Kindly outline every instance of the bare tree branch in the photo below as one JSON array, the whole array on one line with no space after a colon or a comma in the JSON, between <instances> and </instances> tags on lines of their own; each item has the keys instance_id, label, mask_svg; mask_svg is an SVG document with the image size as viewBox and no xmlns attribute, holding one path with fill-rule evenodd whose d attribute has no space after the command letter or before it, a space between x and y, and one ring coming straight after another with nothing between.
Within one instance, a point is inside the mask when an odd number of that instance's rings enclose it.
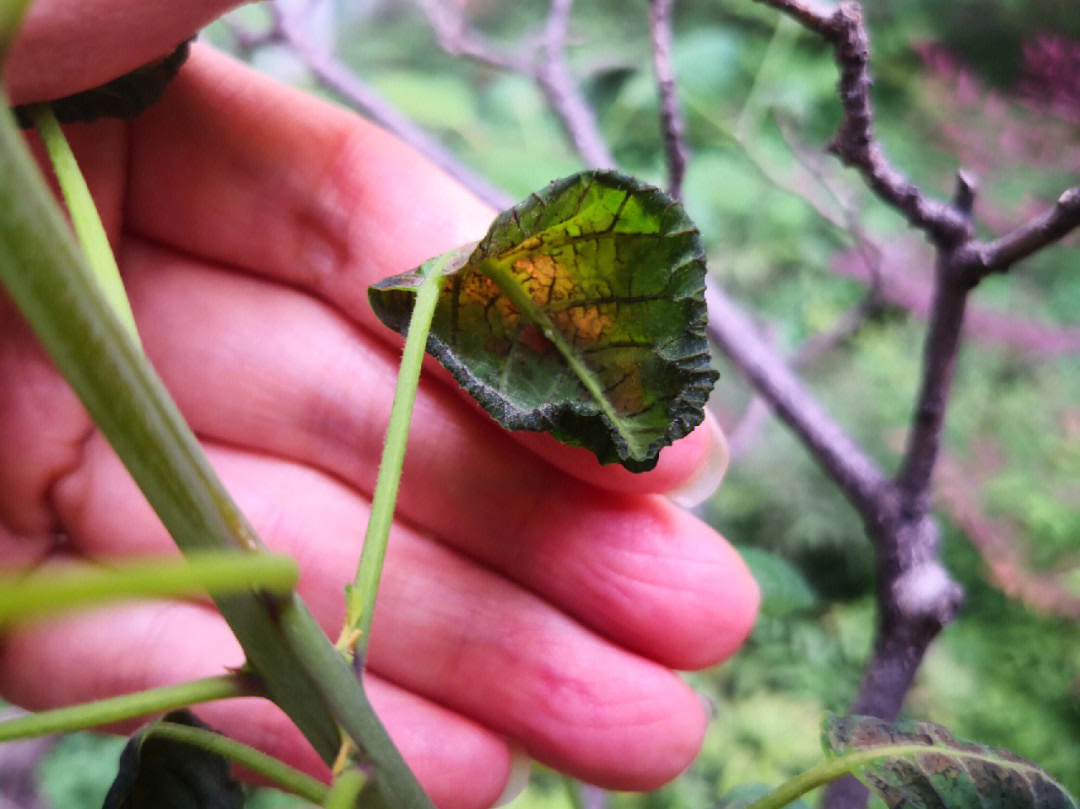
<instances>
[{"instance_id":1,"label":"bare tree branch","mask_svg":"<svg viewBox=\"0 0 1080 809\"><path fill-rule=\"evenodd\" d=\"M870 94L872 83L868 68L869 46L860 3L846 0L833 9L827 9L817 4L795 0L757 0L789 14L833 46L840 71L839 94L842 105L842 117L830 149L846 164L859 170L870 188L880 197L906 216L910 223L926 233L935 244L948 245L971 237L971 224L950 205L929 198L890 164L872 135L873 109Z\"/></svg>"},{"instance_id":2,"label":"bare tree branch","mask_svg":"<svg viewBox=\"0 0 1080 809\"><path fill-rule=\"evenodd\" d=\"M686 167L687 153L685 141L685 128L679 107L674 74L671 62L672 40L672 12L674 0L651 0L649 18L654 69L656 76L659 100L660 127L664 143L668 173L668 191L673 198L681 200L683 179Z\"/></svg>"},{"instance_id":3,"label":"bare tree branch","mask_svg":"<svg viewBox=\"0 0 1080 809\"><path fill-rule=\"evenodd\" d=\"M308 41L296 20L282 10L279 4L271 3L274 24L268 35L270 41L278 41L288 46L324 85L335 92L368 117L397 136L427 157L483 200L497 209L508 207L512 202L508 196L462 164L456 156L425 131L399 112L358 78L355 73L332 55L324 52Z\"/></svg>"},{"instance_id":4,"label":"bare tree branch","mask_svg":"<svg viewBox=\"0 0 1080 809\"><path fill-rule=\"evenodd\" d=\"M509 52L498 48L471 28L460 10L441 0L418 0L418 4L426 15L441 48L449 54L464 57L493 69L506 70L527 75L534 74L534 56L535 46L526 49L523 54L519 48Z\"/></svg>"},{"instance_id":5,"label":"bare tree branch","mask_svg":"<svg viewBox=\"0 0 1080 809\"><path fill-rule=\"evenodd\" d=\"M596 168L614 168L616 163L599 129L592 109L581 94L566 62L566 47L573 0L552 0L541 36L534 41L521 43L511 52L497 46L474 30L460 9L442 0L420 0L420 4L436 34L440 46L449 53L462 56L489 67L519 73L534 81L559 119L574 148L587 164Z\"/></svg>"},{"instance_id":6,"label":"bare tree branch","mask_svg":"<svg viewBox=\"0 0 1080 809\"><path fill-rule=\"evenodd\" d=\"M939 260L929 327L924 347L922 382L904 457L897 483L902 494L901 507L908 518L917 519L929 510L930 480L936 460L962 333L964 313L969 289L947 277L950 267L948 256Z\"/></svg>"},{"instance_id":7,"label":"bare tree branch","mask_svg":"<svg viewBox=\"0 0 1080 809\"><path fill-rule=\"evenodd\" d=\"M709 335L731 359L778 415L798 436L832 479L836 482L862 515L878 513L886 479L877 466L822 409L772 347L761 336L757 326L716 284L708 284L706 295L710 315L708 329Z\"/></svg>"},{"instance_id":8,"label":"bare tree branch","mask_svg":"<svg viewBox=\"0 0 1080 809\"><path fill-rule=\"evenodd\" d=\"M1080 226L1080 186L1074 186L1063 193L1053 207L1043 215L996 240L976 247L977 267L971 282L976 283L987 275L1008 270L1017 262L1063 238L1071 231Z\"/></svg>"},{"instance_id":9,"label":"bare tree branch","mask_svg":"<svg viewBox=\"0 0 1080 809\"><path fill-rule=\"evenodd\" d=\"M536 68L536 78L549 103L560 119L577 151L589 166L608 169L616 167L616 162L600 132L592 109L581 94L567 64L565 53L569 20L574 0L552 0L546 24L541 51L542 56Z\"/></svg>"}]
</instances>

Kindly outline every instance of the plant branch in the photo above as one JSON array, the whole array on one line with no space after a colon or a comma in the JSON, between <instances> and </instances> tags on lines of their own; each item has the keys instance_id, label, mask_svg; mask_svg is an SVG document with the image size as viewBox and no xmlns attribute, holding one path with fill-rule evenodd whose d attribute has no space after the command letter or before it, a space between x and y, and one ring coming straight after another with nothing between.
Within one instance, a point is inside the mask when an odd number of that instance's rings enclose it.
<instances>
[{"instance_id":1,"label":"plant branch","mask_svg":"<svg viewBox=\"0 0 1080 809\"><path fill-rule=\"evenodd\" d=\"M57 119L48 103L32 105L29 113L46 149L84 255L117 315L138 342L138 334L133 314L107 236L88 187Z\"/></svg>"},{"instance_id":2,"label":"plant branch","mask_svg":"<svg viewBox=\"0 0 1080 809\"><path fill-rule=\"evenodd\" d=\"M281 596L291 593L297 581L299 572L295 561L286 556L266 554L242 555L230 552L201 552L184 559L144 560L119 564L107 568L88 564L51 568L14 578L0 577L0 591L5 595L0 604L0 629L19 620L52 616L60 612L126 599L153 597L195 597L209 593L220 596L258 590Z\"/></svg>"},{"instance_id":3,"label":"plant branch","mask_svg":"<svg viewBox=\"0 0 1080 809\"><path fill-rule=\"evenodd\" d=\"M826 472L836 483L866 520L878 519L887 480L874 461L867 456L820 406L778 354L760 335L759 328L716 284L709 282L706 297L710 314L708 334L731 359L776 413L800 439Z\"/></svg>"},{"instance_id":4,"label":"plant branch","mask_svg":"<svg viewBox=\"0 0 1080 809\"><path fill-rule=\"evenodd\" d=\"M145 495L172 537L184 552L226 548L238 553L265 553L254 532L227 493L145 355L116 316L78 250L7 109L0 109L0 224L0 280ZM426 809L432 805L386 735L355 676L295 594L284 598L251 591L214 599L266 687L267 694L289 715L326 763L333 763L341 743L339 724L377 768L374 778L383 805Z\"/></svg>"},{"instance_id":5,"label":"plant branch","mask_svg":"<svg viewBox=\"0 0 1080 809\"><path fill-rule=\"evenodd\" d=\"M842 117L830 148L845 164L857 169L871 189L881 198L902 213L913 226L925 232L934 244L949 245L971 238L971 223L949 204L929 198L887 161L880 146L872 137L873 109L870 92L872 83L868 68L869 46L861 4L846 0L832 9L800 0L757 0L789 14L833 47L840 70L839 94L842 106Z\"/></svg>"},{"instance_id":6,"label":"plant branch","mask_svg":"<svg viewBox=\"0 0 1080 809\"><path fill-rule=\"evenodd\" d=\"M1007 271L1017 262L1062 239L1075 228L1080 227L1080 186L1074 186L1063 193L1052 208L1039 217L994 241L976 246L974 250L974 270L971 280L975 284L988 274Z\"/></svg>"},{"instance_id":7,"label":"plant branch","mask_svg":"<svg viewBox=\"0 0 1080 809\"><path fill-rule=\"evenodd\" d=\"M393 519L414 403L431 323L440 294L446 280L443 270L451 252L431 264L418 291L407 333L373 497L371 510L355 581L346 591L346 618L337 648L356 660L355 668L363 670L369 642L377 592Z\"/></svg>"},{"instance_id":8,"label":"plant branch","mask_svg":"<svg viewBox=\"0 0 1080 809\"><path fill-rule=\"evenodd\" d=\"M240 697L261 696L263 692L258 678L246 673L235 672L75 705L40 712L28 713L0 723L0 742L89 729L211 701Z\"/></svg>"},{"instance_id":9,"label":"plant branch","mask_svg":"<svg viewBox=\"0 0 1080 809\"><path fill-rule=\"evenodd\" d=\"M674 73L671 62L672 40L672 11L674 0L650 0L649 20L654 70L658 86L660 127L663 138L668 172L668 193L677 200L681 200L683 178L686 170L687 154L685 139L685 127L679 106Z\"/></svg>"},{"instance_id":10,"label":"plant branch","mask_svg":"<svg viewBox=\"0 0 1080 809\"><path fill-rule=\"evenodd\" d=\"M451 55L462 57L496 70L505 70L528 75L534 75L534 55L535 45L521 53L521 47L510 50L500 49L469 26L467 20L458 7L443 0L418 0L418 4L427 17L441 49Z\"/></svg>"},{"instance_id":11,"label":"plant branch","mask_svg":"<svg viewBox=\"0 0 1080 809\"><path fill-rule=\"evenodd\" d=\"M949 277L950 256L940 256L937 264L933 298L928 331L924 346L921 386L904 457L897 480L901 495L903 517L918 520L929 510L930 480L937 457L953 377L962 336L963 319L969 288Z\"/></svg>"},{"instance_id":12,"label":"plant branch","mask_svg":"<svg viewBox=\"0 0 1080 809\"><path fill-rule=\"evenodd\" d=\"M566 62L566 47L569 19L574 0L552 0L549 10L535 72L535 79L552 108L556 112L576 150L588 165L595 168L608 169L616 167L616 162L604 138L600 132L592 109L581 94Z\"/></svg>"},{"instance_id":13,"label":"plant branch","mask_svg":"<svg viewBox=\"0 0 1080 809\"><path fill-rule=\"evenodd\" d=\"M559 119L573 147L586 164L595 168L614 168L616 163L605 140L599 130L593 111L580 92L567 64L565 52L573 0L552 0L540 35L514 49L525 54L520 56L497 47L470 27L461 10L443 0L423 0L421 4L442 48L450 54L463 56L487 67L514 72L526 76L536 84Z\"/></svg>"},{"instance_id":14,"label":"plant branch","mask_svg":"<svg viewBox=\"0 0 1080 809\"><path fill-rule=\"evenodd\" d=\"M281 9L276 2L269 6L273 15L273 27L266 37L266 42L279 42L288 46L308 68L318 80L368 117L420 152L484 201L496 208L506 207L506 196L466 166L438 141L398 111L362 81L347 67L331 55L314 46L303 33L297 21Z\"/></svg>"}]
</instances>

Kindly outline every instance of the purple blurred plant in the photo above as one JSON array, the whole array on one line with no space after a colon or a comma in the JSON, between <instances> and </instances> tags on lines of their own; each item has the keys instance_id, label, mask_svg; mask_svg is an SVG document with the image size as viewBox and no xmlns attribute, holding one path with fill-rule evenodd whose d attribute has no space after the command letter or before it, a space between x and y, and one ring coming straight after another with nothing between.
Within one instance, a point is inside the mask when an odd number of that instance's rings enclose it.
<instances>
[{"instance_id":1,"label":"purple blurred plant","mask_svg":"<svg viewBox=\"0 0 1080 809\"><path fill-rule=\"evenodd\" d=\"M1070 121L1080 123L1080 42L1056 33L1046 33L1038 35L1023 45L1023 58L1020 77L1017 83L1017 91L1026 98L1049 107L1053 112Z\"/></svg>"}]
</instances>

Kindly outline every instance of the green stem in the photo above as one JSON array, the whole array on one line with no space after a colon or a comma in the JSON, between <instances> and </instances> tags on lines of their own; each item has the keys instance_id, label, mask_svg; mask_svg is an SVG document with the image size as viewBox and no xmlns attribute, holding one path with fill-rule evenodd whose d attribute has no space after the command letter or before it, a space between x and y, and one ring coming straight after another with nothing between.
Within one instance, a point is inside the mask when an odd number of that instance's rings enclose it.
<instances>
[{"instance_id":1,"label":"green stem","mask_svg":"<svg viewBox=\"0 0 1080 809\"><path fill-rule=\"evenodd\" d=\"M323 806L327 809L354 809L361 792L367 781L366 777L357 769L348 769L337 778L324 799Z\"/></svg>"},{"instance_id":2,"label":"green stem","mask_svg":"<svg viewBox=\"0 0 1080 809\"><path fill-rule=\"evenodd\" d=\"M430 327L438 299L446 278L443 271L448 255L432 265L418 291L408 329L391 410L386 438L373 496L372 506L355 582L346 592L346 618L338 644L339 649L347 653L354 653L362 668L369 640L377 592L386 552L399 486L413 407Z\"/></svg>"},{"instance_id":3,"label":"green stem","mask_svg":"<svg viewBox=\"0 0 1080 809\"><path fill-rule=\"evenodd\" d=\"M25 13L30 4L30 0L0 0L0 68L2 68L10 45L13 40Z\"/></svg>"},{"instance_id":4,"label":"green stem","mask_svg":"<svg viewBox=\"0 0 1080 809\"><path fill-rule=\"evenodd\" d=\"M231 673L147 690L139 692L41 712L30 713L0 723L0 742L92 728L206 702L237 697L258 696L261 692L254 678L240 673Z\"/></svg>"},{"instance_id":5,"label":"green stem","mask_svg":"<svg viewBox=\"0 0 1080 809\"><path fill-rule=\"evenodd\" d=\"M810 791L846 775L854 773L859 766L878 759L904 756L927 751L927 745L911 744L901 744L854 751L835 758L828 759L812 767L777 787L761 798L748 805L745 809L780 809Z\"/></svg>"},{"instance_id":6,"label":"green stem","mask_svg":"<svg viewBox=\"0 0 1080 809\"><path fill-rule=\"evenodd\" d=\"M356 743L363 761L371 766L371 778L384 800L384 805L396 809L433 809L433 805L410 771L373 710L363 689L358 687L354 669L338 650L326 642L313 617L301 606L289 604L280 612L279 625L290 646L297 650L298 658L311 676L316 676L323 685L323 694L330 713L339 721L342 731Z\"/></svg>"},{"instance_id":7,"label":"green stem","mask_svg":"<svg viewBox=\"0 0 1080 809\"><path fill-rule=\"evenodd\" d=\"M107 236L86 182L73 153L49 104L35 104L30 110L34 125L39 132L56 176L71 218L72 224L84 253L101 289L112 306L115 313L129 330L134 339L139 341L134 317L121 278L116 260L110 247Z\"/></svg>"},{"instance_id":8,"label":"green stem","mask_svg":"<svg viewBox=\"0 0 1080 809\"><path fill-rule=\"evenodd\" d=\"M194 436L136 342L117 317L90 272L16 128L11 111L0 110L0 280L182 551L229 548L237 552L260 553L263 547L213 471ZM342 727L363 751L377 750L371 761L387 762L394 772L378 773L379 797L385 807L416 809L432 806L388 739L354 674L295 595L276 599L263 594L246 592L214 599L239 641L252 668L263 678L267 695L287 713L326 763L331 764L340 752ZM304 638L282 626L284 614L292 615ZM326 674L326 659L333 659L344 670ZM342 714L343 704L363 712L363 716Z\"/></svg>"},{"instance_id":9,"label":"green stem","mask_svg":"<svg viewBox=\"0 0 1080 809\"><path fill-rule=\"evenodd\" d=\"M147 727L144 738L154 736L190 745L223 757L240 765L312 803L321 804L327 799L328 787L320 781L249 746L209 730L168 722L160 722Z\"/></svg>"},{"instance_id":10,"label":"green stem","mask_svg":"<svg viewBox=\"0 0 1080 809\"><path fill-rule=\"evenodd\" d=\"M206 594L223 595L259 589L282 595L290 593L298 580L297 564L289 557L265 554L241 555L231 552L204 552L185 559L151 560L121 564L108 568L85 565L51 569L25 576L0 579L0 591L5 595L0 602L0 628L21 619L45 617L63 611L130 598L151 597L193 597Z\"/></svg>"},{"instance_id":11,"label":"green stem","mask_svg":"<svg viewBox=\"0 0 1080 809\"><path fill-rule=\"evenodd\" d=\"M253 553L263 552L262 545L214 473L195 438L147 360L102 293L77 248L7 110L0 110L0 247L0 280L184 553L214 548ZM343 729L375 767L374 778L383 807L422 809L432 806L380 724L353 671L328 640L297 596L274 599L265 594L245 592L214 600L240 642L251 667L262 677L268 696L286 712L328 765L336 761Z\"/></svg>"}]
</instances>

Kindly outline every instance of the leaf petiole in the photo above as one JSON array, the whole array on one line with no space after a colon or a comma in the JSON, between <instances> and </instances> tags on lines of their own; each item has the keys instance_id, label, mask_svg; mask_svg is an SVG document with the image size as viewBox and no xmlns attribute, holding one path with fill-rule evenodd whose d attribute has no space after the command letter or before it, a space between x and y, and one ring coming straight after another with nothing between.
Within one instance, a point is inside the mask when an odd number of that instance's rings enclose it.
<instances>
[{"instance_id":1,"label":"leaf petiole","mask_svg":"<svg viewBox=\"0 0 1080 809\"><path fill-rule=\"evenodd\" d=\"M43 571L10 579L0 576L0 590L5 596L0 602L0 627L24 619L44 617L63 611L126 599L148 597L191 597L209 594L220 596L256 590L282 595L290 593L296 584L299 573L296 562L287 556L264 554L241 554L226 551L196 553L185 559L152 560L118 564L105 568L81 564Z\"/></svg>"},{"instance_id":2,"label":"leaf petiole","mask_svg":"<svg viewBox=\"0 0 1080 809\"><path fill-rule=\"evenodd\" d=\"M844 776L854 773L859 766L875 760L927 752L926 745L910 744L902 744L855 751L835 758L827 759L783 783L759 799L746 806L745 809L780 809L810 791Z\"/></svg>"},{"instance_id":3,"label":"leaf petiole","mask_svg":"<svg viewBox=\"0 0 1080 809\"><path fill-rule=\"evenodd\" d=\"M0 742L37 737L60 732L70 732L92 728L201 703L223 699L262 695L256 678L241 673L231 673L147 690L46 711L26 714L0 723Z\"/></svg>"},{"instance_id":4,"label":"leaf petiole","mask_svg":"<svg viewBox=\"0 0 1080 809\"><path fill-rule=\"evenodd\" d=\"M134 318L108 238L84 177L78 166L76 159L49 104L45 103L32 106L29 112L41 137L57 179L77 237L93 274L115 313L137 343L138 335Z\"/></svg>"},{"instance_id":5,"label":"leaf petiole","mask_svg":"<svg viewBox=\"0 0 1080 809\"><path fill-rule=\"evenodd\" d=\"M328 787L320 781L280 761L249 746L212 731L171 722L157 722L145 729L146 736L156 736L196 747L223 757L240 765L312 803L321 804L327 799Z\"/></svg>"},{"instance_id":6,"label":"leaf petiole","mask_svg":"<svg viewBox=\"0 0 1080 809\"><path fill-rule=\"evenodd\" d=\"M432 264L419 289L408 328L383 451L372 501L372 506L355 582L346 588L346 618L337 646L348 657L357 659L362 667L369 639L379 579L381 575L398 492L410 422L429 331L439 296L446 279L443 270L449 255Z\"/></svg>"}]
</instances>

